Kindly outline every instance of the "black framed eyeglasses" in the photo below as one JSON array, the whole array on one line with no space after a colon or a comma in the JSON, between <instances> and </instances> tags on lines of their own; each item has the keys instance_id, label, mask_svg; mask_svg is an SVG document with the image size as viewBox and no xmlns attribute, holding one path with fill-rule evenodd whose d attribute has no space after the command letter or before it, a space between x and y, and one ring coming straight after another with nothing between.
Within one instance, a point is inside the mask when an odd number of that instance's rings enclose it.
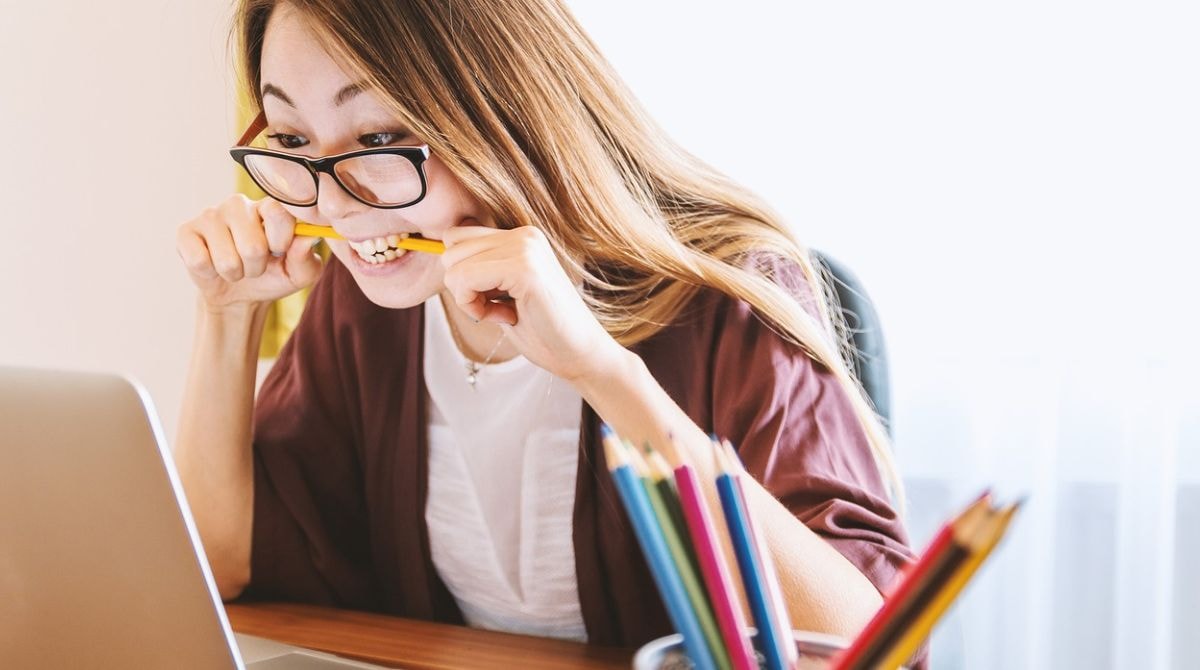
<instances>
[{"instance_id":1,"label":"black framed eyeglasses","mask_svg":"<svg viewBox=\"0 0 1200 670\"><path fill-rule=\"evenodd\" d=\"M430 154L428 145L414 146L370 148L315 159L280 151L246 146L266 127L265 115L261 112L230 151L232 158L244 168L255 183L267 194L283 203L300 207L308 207L317 204L320 172L331 175L336 183L358 201L375 208L394 209L414 205L426 196L427 184L423 166Z\"/></svg>"}]
</instances>

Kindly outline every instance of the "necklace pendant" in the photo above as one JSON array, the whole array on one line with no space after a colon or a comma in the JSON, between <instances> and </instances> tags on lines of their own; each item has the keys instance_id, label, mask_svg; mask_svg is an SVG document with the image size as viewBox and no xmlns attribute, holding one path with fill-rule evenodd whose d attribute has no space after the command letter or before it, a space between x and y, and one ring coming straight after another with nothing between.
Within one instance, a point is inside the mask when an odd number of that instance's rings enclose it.
<instances>
[{"instance_id":1,"label":"necklace pendant","mask_svg":"<svg viewBox=\"0 0 1200 670\"><path fill-rule=\"evenodd\" d=\"M466 381L474 391L475 390L480 366L473 362L467 364L467 374Z\"/></svg>"}]
</instances>

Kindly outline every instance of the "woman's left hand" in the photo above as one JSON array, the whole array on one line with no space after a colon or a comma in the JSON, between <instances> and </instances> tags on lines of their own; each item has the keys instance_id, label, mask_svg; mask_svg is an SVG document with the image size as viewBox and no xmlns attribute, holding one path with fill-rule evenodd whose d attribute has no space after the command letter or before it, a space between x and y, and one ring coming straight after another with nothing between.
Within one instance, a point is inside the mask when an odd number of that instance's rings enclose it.
<instances>
[{"instance_id":1,"label":"woman's left hand","mask_svg":"<svg viewBox=\"0 0 1200 670\"><path fill-rule=\"evenodd\" d=\"M476 319L499 323L521 353L535 364L572 383L602 372L624 350L604 329L590 311L560 263L542 231L529 225L508 230L477 226L460 226L449 229L443 237L446 249L441 258L445 270L444 283L459 307ZM493 301L490 297L500 293L508 294L510 300Z\"/></svg>"}]
</instances>

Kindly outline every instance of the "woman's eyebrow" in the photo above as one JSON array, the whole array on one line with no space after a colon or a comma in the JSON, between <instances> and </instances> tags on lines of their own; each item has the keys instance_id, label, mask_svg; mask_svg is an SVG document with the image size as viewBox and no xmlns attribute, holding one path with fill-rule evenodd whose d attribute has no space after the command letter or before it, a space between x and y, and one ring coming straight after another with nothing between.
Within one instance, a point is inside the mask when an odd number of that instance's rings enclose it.
<instances>
[{"instance_id":1,"label":"woman's eyebrow","mask_svg":"<svg viewBox=\"0 0 1200 670\"><path fill-rule=\"evenodd\" d=\"M262 96L264 99L269 96L273 96L279 99L288 105L294 108L295 106L290 97L279 88L270 83L265 83L262 88Z\"/></svg>"},{"instance_id":2,"label":"woman's eyebrow","mask_svg":"<svg viewBox=\"0 0 1200 670\"><path fill-rule=\"evenodd\" d=\"M363 84L360 82L356 82L343 87L333 98L334 105L339 107L363 91ZM291 107L297 107L287 94L280 88L270 83L265 83L262 88L262 97L273 96L279 99Z\"/></svg>"}]
</instances>

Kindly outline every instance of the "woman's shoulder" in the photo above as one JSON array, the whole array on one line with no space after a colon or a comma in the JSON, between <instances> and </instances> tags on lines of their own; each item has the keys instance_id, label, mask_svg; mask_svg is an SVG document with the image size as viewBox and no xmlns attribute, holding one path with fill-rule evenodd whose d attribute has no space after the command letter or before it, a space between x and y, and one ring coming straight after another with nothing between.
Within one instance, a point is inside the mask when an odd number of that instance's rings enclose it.
<instances>
[{"instance_id":1,"label":"woman's shoulder","mask_svg":"<svg viewBox=\"0 0 1200 670\"><path fill-rule=\"evenodd\" d=\"M763 371L770 370L774 374L802 375L823 368L789 337L755 304L720 287L706 285L696 287L669 323L665 324L653 335L637 345L634 350L665 374L668 369L687 370L694 374L721 368ZM809 278L808 271L795 259L765 250L748 255L738 260L740 268L782 289L781 300L790 299L811 317L824 333L822 313L817 301L822 299L822 293Z\"/></svg>"},{"instance_id":2,"label":"woman's shoulder","mask_svg":"<svg viewBox=\"0 0 1200 670\"><path fill-rule=\"evenodd\" d=\"M720 286L699 285L679 311L675 319L661 331L659 335L668 336L682 332L694 334L700 331L731 326L775 329L761 310L749 301ZM732 263L751 277L768 282L783 290L787 297L819 323L824 321L821 302L825 300L819 277L810 275L816 269L811 264L807 269L798 259L775 251L761 250L745 254Z\"/></svg>"},{"instance_id":3,"label":"woman's shoulder","mask_svg":"<svg viewBox=\"0 0 1200 670\"><path fill-rule=\"evenodd\" d=\"M756 274L781 287L811 316L820 322L822 311L819 306L820 301L825 300L823 293L819 288L822 280L818 274L816 264L809 257L807 268L801 263L800 259L774 251L754 251L743 257L742 268Z\"/></svg>"}]
</instances>

